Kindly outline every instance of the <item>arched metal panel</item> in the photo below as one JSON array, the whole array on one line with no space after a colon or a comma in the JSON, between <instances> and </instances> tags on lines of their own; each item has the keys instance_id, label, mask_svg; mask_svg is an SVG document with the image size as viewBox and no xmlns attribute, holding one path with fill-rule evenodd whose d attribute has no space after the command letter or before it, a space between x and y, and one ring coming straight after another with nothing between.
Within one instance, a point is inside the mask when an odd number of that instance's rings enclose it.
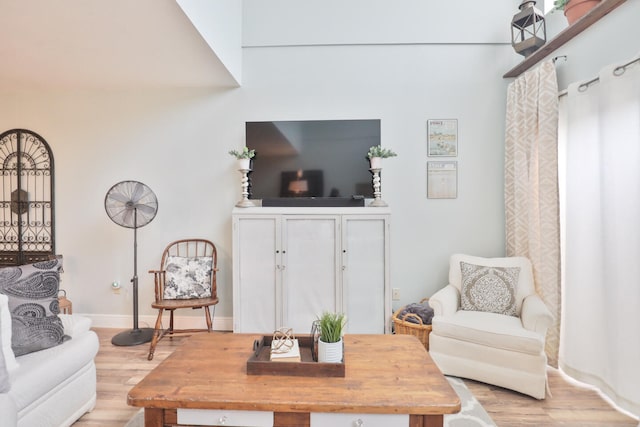
<instances>
[{"instance_id":1,"label":"arched metal panel","mask_svg":"<svg viewBox=\"0 0 640 427\"><path fill-rule=\"evenodd\" d=\"M54 161L50 147L42 137L34 132L22 129L13 129L0 134L0 266L25 264L45 260L55 254L54 189Z\"/></svg>"}]
</instances>

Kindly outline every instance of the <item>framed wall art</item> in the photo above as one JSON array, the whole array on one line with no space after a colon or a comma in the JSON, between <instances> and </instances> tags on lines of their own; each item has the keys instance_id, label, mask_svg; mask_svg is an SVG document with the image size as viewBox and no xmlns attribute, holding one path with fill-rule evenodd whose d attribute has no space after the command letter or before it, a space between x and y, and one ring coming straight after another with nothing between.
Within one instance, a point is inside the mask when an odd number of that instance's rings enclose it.
<instances>
[{"instance_id":1,"label":"framed wall art","mask_svg":"<svg viewBox=\"0 0 640 427\"><path fill-rule=\"evenodd\" d=\"M427 198L436 199L453 199L457 198L457 161L429 161L427 164Z\"/></svg>"},{"instance_id":2,"label":"framed wall art","mask_svg":"<svg viewBox=\"0 0 640 427\"><path fill-rule=\"evenodd\" d=\"M456 157L458 153L458 126L457 119L431 119L427 121L427 148L428 156Z\"/></svg>"}]
</instances>

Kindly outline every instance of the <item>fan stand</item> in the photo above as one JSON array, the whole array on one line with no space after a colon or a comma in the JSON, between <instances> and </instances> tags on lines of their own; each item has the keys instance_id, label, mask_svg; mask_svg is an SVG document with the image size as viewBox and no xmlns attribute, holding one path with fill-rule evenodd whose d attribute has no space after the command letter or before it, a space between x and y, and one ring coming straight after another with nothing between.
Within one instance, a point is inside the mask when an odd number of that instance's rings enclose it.
<instances>
[{"instance_id":1,"label":"fan stand","mask_svg":"<svg viewBox=\"0 0 640 427\"><path fill-rule=\"evenodd\" d=\"M133 329L121 332L114 336L111 341L113 345L120 346L131 346L143 344L151 341L154 333L154 328L138 328L138 287L137 264L137 226L134 226L134 275L131 281L133 285ZM134 224L137 224L137 208L134 208ZM127 206L133 203L127 202Z\"/></svg>"}]
</instances>

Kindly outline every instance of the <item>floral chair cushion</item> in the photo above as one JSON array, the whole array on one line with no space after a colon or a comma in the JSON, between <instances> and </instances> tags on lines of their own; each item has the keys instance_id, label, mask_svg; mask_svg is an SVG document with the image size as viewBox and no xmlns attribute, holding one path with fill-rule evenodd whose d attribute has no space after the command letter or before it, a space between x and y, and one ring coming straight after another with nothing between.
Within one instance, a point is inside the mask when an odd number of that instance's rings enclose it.
<instances>
[{"instance_id":1,"label":"floral chair cushion","mask_svg":"<svg viewBox=\"0 0 640 427\"><path fill-rule=\"evenodd\" d=\"M164 294L164 299L183 299L204 298L211 297L211 278L213 261L212 257L199 257L195 258L174 256L168 256L166 266L166 272Z\"/></svg>"}]
</instances>

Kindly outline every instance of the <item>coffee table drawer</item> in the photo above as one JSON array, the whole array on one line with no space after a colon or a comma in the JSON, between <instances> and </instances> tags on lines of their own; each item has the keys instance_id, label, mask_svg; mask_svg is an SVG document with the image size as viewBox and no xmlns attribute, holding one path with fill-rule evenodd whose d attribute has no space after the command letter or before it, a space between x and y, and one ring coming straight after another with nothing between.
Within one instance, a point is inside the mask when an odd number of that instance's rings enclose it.
<instances>
[{"instance_id":1,"label":"coffee table drawer","mask_svg":"<svg viewBox=\"0 0 640 427\"><path fill-rule=\"evenodd\" d=\"M409 426L409 415L405 414L363 414L341 413L311 413L310 420L311 427L325 427L329 426L334 427L400 427Z\"/></svg>"},{"instance_id":2,"label":"coffee table drawer","mask_svg":"<svg viewBox=\"0 0 640 427\"><path fill-rule=\"evenodd\" d=\"M224 426L241 427L273 427L273 421L274 419L273 412L263 411L246 411L224 410L185 409L184 409L177 409L177 420L180 425Z\"/></svg>"}]
</instances>

